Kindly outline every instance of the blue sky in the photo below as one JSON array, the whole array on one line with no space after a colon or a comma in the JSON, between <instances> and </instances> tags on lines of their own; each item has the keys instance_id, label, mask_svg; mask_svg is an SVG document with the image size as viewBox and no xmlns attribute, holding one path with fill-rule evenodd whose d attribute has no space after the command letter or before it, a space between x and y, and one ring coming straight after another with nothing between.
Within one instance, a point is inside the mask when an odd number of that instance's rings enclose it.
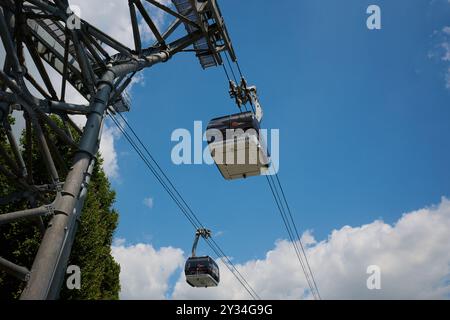
<instances>
[{"instance_id":1,"label":"blue sky","mask_svg":"<svg viewBox=\"0 0 450 320\"><path fill-rule=\"evenodd\" d=\"M445 87L445 65L428 56L436 45L433 33L449 23L450 6L443 1L376 1L382 10L382 31L369 31L366 27L366 7L374 1L245 1L229 0L220 3L240 61L248 81L257 85L265 112L264 127L281 129L281 178L301 230L313 230L316 239L325 239L331 230L347 225L360 225L380 218L393 223L405 212L439 202L442 196L450 196L450 125L449 91ZM277 239L287 238L264 177L234 182L224 181L214 166L174 166L171 161L171 150L175 144L170 139L172 131L178 128L193 130L193 120L207 121L214 117L236 112L233 102L228 98L226 78L220 68L203 71L194 56L183 53L167 63L144 72L145 83L133 88L133 109L128 118L204 223L220 236L219 240L226 252L238 261L262 257ZM131 243L150 242L155 246L174 246L189 251L194 231L169 198L122 138L118 143L120 178L112 183L117 192L117 208L121 214L120 225L116 236ZM155 205L151 209L145 206L144 198L152 197Z\"/></svg>"},{"instance_id":2,"label":"blue sky","mask_svg":"<svg viewBox=\"0 0 450 320\"><path fill-rule=\"evenodd\" d=\"M280 177L300 232L311 231L317 243L311 243L307 252L324 298L449 298L450 244L450 134L450 0L346 1L316 0L256 1L221 0L220 4L242 68L248 82L257 86L265 114L263 128L280 130ZM194 55L182 52L171 60L143 72L141 82L132 87L132 111L125 115L205 226L211 229L222 247L261 296L267 298L307 298L302 290L306 285L289 243L281 241L288 238L264 177L230 182L224 180L215 166L201 165L173 165L170 152L176 143L171 141L172 131L182 128L193 132L194 121L202 121L205 127L210 119L238 111L228 94L228 84L222 68L202 70ZM191 248L194 232L190 224L123 138L108 131L104 136L108 141L107 155L111 156L112 141L117 154L118 175L111 178L113 188L117 191L116 207L121 216L112 253L121 266L122 298L213 298L224 299L249 298L221 265L223 279L218 290L196 291L188 288L182 275L181 268ZM381 292L368 291L366 285L366 268L372 264L382 267L385 286ZM97 21L125 43L131 30L126 19L117 25L105 14ZM383 29L371 31L366 28L366 9L373 3L381 7ZM114 12L127 5L121 0L115 0L107 10ZM202 243L199 254L214 255ZM77 0L87 8L95 3Z\"/></svg>"},{"instance_id":3,"label":"blue sky","mask_svg":"<svg viewBox=\"0 0 450 320\"><path fill-rule=\"evenodd\" d=\"M325 299L368 298L450 298L450 292L450 67L450 0L345 0L284 0L219 0L240 64L249 83L256 84L265 113L263 128L280 130L280 178L301 233L310 231L317 242L307 236L307 253L321 293ZM282 222L264 177L230 182L224 180L214 165L173 165L170 152L176 143L171 141L172 131L182 128L193 132L194 121L202 121L205 127L210 119L238 111L228 94L228 83L221 68L202 70L193 53L181 53L168 62L145 71L132 89L132 111L125 115L203 223L212 230L220 244L261 297L275 299L308 298L304 277L295 258ZM181 269L191 248L195 231L124 139L107 122L100 149L105 159L104 167L117 194L116 208L121 216L112 253L121 266L122 298L175 298L240 299L249 297L221 264L222 283L217 289L193 290L187 287ZM127 45L132 45L127 0L94 1L70 0L71 4L80 6L82 17ZM369 291L366 285L367 269L372 264L382 269L383 291ZM366 8L374 3L381 8L382 30L369 31L366 26ZM87 103L69 86L68 99L74 103ZM48 71L59 91L60 76ZM202 243L199 254L214 254ZM153 11L151 15L164 25L164 17ZM24 129L19 115L15 130ZM149 30L142 35L150 43ZM73 119L81 126L85 119ZM5 51L0 46L0 60Z\"/></svg>"}]
</instances>

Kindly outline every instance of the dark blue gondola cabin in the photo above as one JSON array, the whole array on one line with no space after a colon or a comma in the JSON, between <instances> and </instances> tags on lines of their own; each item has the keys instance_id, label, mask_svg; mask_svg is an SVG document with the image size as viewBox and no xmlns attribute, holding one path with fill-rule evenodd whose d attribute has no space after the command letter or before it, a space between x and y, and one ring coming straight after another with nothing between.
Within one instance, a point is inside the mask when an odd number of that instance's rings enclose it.
<instances>
[{"instance_id":1,"label":"dark blue gondola cabin","mask_svg":"<svg viewBox=\"0 0 450 320\"><path fill-rule=\"evenodd\" d=\"M185 267L185 274L187 283L192 287L201 288L217 287L220 281L219 267L213 259L209 257L192 257L187 260Z\"/></svg>"}]
</instances>

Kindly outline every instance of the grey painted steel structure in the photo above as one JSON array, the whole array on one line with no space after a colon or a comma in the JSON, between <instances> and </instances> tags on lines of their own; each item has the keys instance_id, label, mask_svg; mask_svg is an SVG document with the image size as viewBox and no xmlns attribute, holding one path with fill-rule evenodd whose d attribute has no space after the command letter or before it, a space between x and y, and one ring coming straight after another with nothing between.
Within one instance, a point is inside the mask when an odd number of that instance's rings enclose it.
<instances>
[{"instance_id":1,"label":"grey painted steel structure","mask_svg":"<svg viewBox=\"0 0 450 320\"><path fill-rule=\"evenodd\" d=\"M0 165L0 174L23 191L8 195L0 195L0 205L26 200L29 209L0 215L0 225L27 219L35 221L42 232L41 244L30 270L0 257L0 269L28 283L21 299L57 299L64 279L65 272L99 147L103 123L107 112L125 112L131 109L125 91L134 73L157 64L166 62L177 53L183 51L195 52L203 69L222 64L221 52L226 51L235 62L235 54L216 0L172 0L172 6L166 6L154 0L129 0L130 22L132 26L135 48L131 49L72 13L67 0L0 0L0 36L6 55L3 69L0 73L0 120L10 148L0 148L0 155L7 165ZM35 136L48 173L48 183L39 185L34 183L32 163L23 154L30 155L33 145L32 130ZM20 150L8 120L13 110L22 111L25 119L24 150ZM149 7L160 10L173 17L174 21L165 32L160 32L148 11ZM154 45L144 48L141 40L138 13L154 34L156 41ZM74 150L73 161L69 168L64 162L56 147L54 137ZM90 102L86 105L76 105L66 101L67 84L71 85ZM46 69L46 63L61 75L62 90L58 93ZM42 81L34 78L27 68L27 57L24 52L26 47ZM77 128L69 115L85 115L87 120L84 129ZM175 31L182 24L185 28L185 34L169 41ZM65 128L60 128L50 115L60 117ZM71 130L76 130L80 135L79 143L72 138ZM72 28L70 22L74 20L79 22L79 28Z\"/></svg>"},{"instance_id":2,"label":"grey painted steel structure","mask_svg":"<svg viewBox=\"0 0 450 320\"><path fill-rule=\"evenodd\" d=\"M196 233L192 249L192 257L196 257L197 248L200 237L204 238L205 239L211 238L212 233L211 232L210 230L202 228L197 230Z\"/></svg>"}]
</instances>

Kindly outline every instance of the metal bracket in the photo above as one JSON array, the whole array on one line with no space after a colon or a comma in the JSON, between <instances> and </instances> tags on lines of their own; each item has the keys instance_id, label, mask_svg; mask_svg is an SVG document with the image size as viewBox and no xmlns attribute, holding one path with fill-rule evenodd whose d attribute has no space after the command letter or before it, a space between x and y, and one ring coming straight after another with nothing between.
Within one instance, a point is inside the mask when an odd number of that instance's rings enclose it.
<instances>
[{"instance_id":1,"label":"metal bracket","mask_svg":"<svg viewBox=\"0 0 450 320\"><path fill-rule=\"evenodd\" d=\"M44 215L47 216L45 217L52 216L55 214L55 208L53 204L49 204L51 205L46 205L45 207L47 211L48 212Z\"/></svg>"},{"instance_id":2,"label":"metal bracket","mask_svg":"<svg viewBox=\"0 0 450 320\"><path fill-rule=\"evenodd\" d=\"M261 106L259 100L256 86L248 86L246 80L242 76L240 85L237 85L234 81L230 80L230 88L229 92L232 99L234 99L240 110L244 104L250 103L250 105L254 107L254 111L256 119L261 122L264 114Z\"/></svg>"}]
</instances>

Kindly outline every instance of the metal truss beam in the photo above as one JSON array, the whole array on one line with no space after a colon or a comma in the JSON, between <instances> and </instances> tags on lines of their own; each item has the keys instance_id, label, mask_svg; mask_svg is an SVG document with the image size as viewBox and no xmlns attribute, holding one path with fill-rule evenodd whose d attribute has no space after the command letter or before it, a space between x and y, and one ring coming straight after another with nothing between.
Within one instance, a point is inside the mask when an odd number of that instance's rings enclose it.
<instances>
[{"instance_id":1,"label":"metal truss beam","mask_svg":"<svg viewBox=\"0 0 450 320\"><path fill-rule=\"evenodd\" d=\"M6 53L4 66L0 73L0 124L7 141L6 147L0 147L0 174L17 186L17 190L8 195L0 195L0 204L5 205L19 201L28 203L28 209L0 215L0 225L27 220L36 221L43 233L41 244L30 270L0 258L0 269L28 283L22 294L21 299L58 299L65 272L99 148L103 124L108 110L115 112L125 112L130 110L126 89L135 73L160 63L166 62L177 53L202 46L203 55L198 57L204 68L222 63L220 52L227 51L234 60L234 52L215 0L188 0L188 7L181 10L181 0L172 0L174 6L166 6L155 0L145 0L145 6L141 0L128 0L135 48L131 49L89 23L79 18L80 29L70 29L66 23L71 16L68 0L0 0L0 39ZM19 147L8 120L13 110L20 111L25 121L23 148ZM47 181L42 185L35 185L36 173L32 160L33 150L39 151L47 171ZM173 21L166 30L159 30L148 9L148 5L171 17ZM156 39L156 43L144 49L139 29L139 18L146 23ZM73 87L89 102L85 105L66 102L68 85ZM66 164L57 146L63 144L74 155L70 165ZM72 121L71 115L86 116L86 123L82 130ZM56 83L47 70L47 64L61 76ZM181 35L175 32L183 24L186 32ZM43 225L42 217L48 217L49 224ZM35 66L37 74L32 74L31 64ZM76 140L73 136L73 130L79 135ZM30 52L28 56L23 53L25 48ZM55 89L61 86L60 93Z\"/></svg>"}]
</instances>

